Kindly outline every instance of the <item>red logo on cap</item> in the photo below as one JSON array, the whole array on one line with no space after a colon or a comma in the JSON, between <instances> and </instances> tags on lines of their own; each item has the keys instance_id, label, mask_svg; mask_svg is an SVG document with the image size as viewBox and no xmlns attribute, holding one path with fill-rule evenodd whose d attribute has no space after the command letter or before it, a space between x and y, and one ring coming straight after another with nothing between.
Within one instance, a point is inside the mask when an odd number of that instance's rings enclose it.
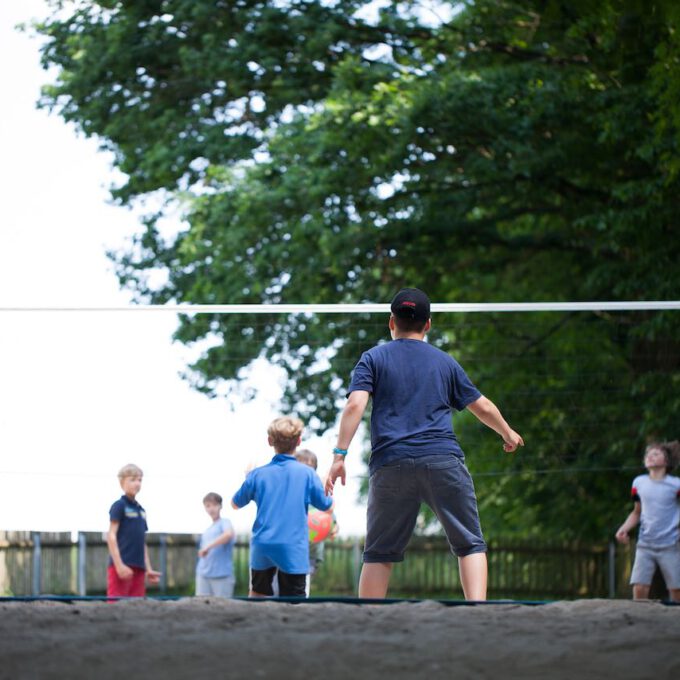
<instances>
[{"instance_id":1,"label":"red logo on cap","mask_svg":"<svg viewBox=\"0 0 680 680\"><path fill-rule=\"evenodd\" d=\"M416 305L416 303L409 301L403 301L402 300L401 305L406 306L415 307Z\"/></svg>"}]
</instances>

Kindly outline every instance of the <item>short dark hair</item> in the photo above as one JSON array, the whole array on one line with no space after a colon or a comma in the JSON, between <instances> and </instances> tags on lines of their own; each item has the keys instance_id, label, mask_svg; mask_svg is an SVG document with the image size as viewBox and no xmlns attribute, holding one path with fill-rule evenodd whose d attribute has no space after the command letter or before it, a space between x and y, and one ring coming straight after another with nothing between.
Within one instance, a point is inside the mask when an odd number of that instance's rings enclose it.
<instances>
[{"instance_id":1,"label":"short dark hair","mask_svg":"<svg viewBox=\"0 0 680 680\"><path fill-rule=\"evenodd\" d=\"M413 332L422 333L427 323L427 320L424 321L419 319L406 318L393 315L395 325L398 331L408 333Z\"/></svg>"},{"instance_id":2,"label":"short dark hair","mask_svg":"<svg viewBox=\"0 0 680 680\"><path fill-rule=\"evenodd\" d=\"M209 492L203 499L204 504L208 502L215 503L219 505L223 505L223 500L221 496L214 492Z\"/></svg>"}]
</instances>

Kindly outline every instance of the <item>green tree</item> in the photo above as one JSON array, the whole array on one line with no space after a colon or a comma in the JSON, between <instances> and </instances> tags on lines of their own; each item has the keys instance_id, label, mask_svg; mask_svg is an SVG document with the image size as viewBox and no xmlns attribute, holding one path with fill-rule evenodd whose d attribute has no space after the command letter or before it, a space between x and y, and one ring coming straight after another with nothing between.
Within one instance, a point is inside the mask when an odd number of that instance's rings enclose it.
<instances>
[{"instance_id":1,"label":"green tree","mask_svg":"<svg viewBox=\"0 0 680 680\"><path fill-rule=\"evenodd\" d=\"M390 3L374 22L361 17L369 2L167 0L88 2L65 5L36 28L44 36L43 63L58 73L40 101L112 150L126 181L112 192L124 204L152 194L183 207L185 228L173 238L162 237L158 214L150 215L131 250L114 254L121 282L145 302L239 303L387 301L401 285L419 285L440 301L677 299L679 144L678 10L670 0L541 1L440 3L436 22L416 2ZM617 314L436 321L431 341L458 356L485 393L498 402L528 442L527 452L512 460L499 458L497 441L464 416L458 424L477 482L483 517L491 530L598 538L609 534L626 508L625 491L647 436L672 437L680 382L677 314ZM384 325L370 318L278 316L235 319L216 315L181 315L176 337L185 344L208 340L209 346L187 375L197 389L212 394L262 354L288 370L287 400L321 430L336 419L337 399L360 352L385 335ZM167 275L162 286L149 285L148 273L157 268Z\"/></svg>"}]
</instances>

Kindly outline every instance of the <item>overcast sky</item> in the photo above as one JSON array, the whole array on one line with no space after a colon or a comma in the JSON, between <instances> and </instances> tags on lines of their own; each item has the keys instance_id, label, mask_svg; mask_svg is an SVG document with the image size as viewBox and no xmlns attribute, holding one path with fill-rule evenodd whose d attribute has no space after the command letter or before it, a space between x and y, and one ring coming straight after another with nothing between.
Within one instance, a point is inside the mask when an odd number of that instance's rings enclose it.
<instances>
[{"instance_id":1,"label":"overcast sky","mask_svg":"<svg viewBox=\"0 0 680 680\"><path fill-rule=\"evenodd\" d=\"M109 506L120 494L115 472L128 461L141 465L146 475L139 499L148 512L150 531L200 532L209 522L200 502L205 492L216 491L229 499L242 481L247 464L267 462L271 453L266 440L266 426L275 415L279 388L267 370L258 370L261 398L232 412L226 403L193 392L177 374L185 366L186 350L170 341L177 317L169 313L1 312L0 317L0 530L106 530ZM96 141L81 138L58 117L35 109L40 87L49 77L39 66L37 41L12 29L17 23L47 14L42 0L0 3L0 69L4 103L0 115L0 196L0 307L35 306L121 306L130 301L119 289L105 250L120 248L138 228L136 214L110 204L107 187L115 177L108 156L98 151ZM342 535L356 535L364 533L364 508L356 502L359 475L366 473L357 456L349 467L353 477L335 498ZM322 474L330 463L334 432L321 439L308 439L302 443L319 453ZM225 510L240 533L251 529L254 507L239 511Z\"/></svg>"}]
</instances>

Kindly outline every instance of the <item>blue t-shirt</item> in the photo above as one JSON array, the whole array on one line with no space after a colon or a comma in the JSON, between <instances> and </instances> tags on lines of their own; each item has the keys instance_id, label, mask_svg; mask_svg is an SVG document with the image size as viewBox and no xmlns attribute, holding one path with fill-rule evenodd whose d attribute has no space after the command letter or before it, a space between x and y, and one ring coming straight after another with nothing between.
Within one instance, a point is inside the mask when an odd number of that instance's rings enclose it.
<instances>
[{"instance_id":1,"label":"blue t-shirt","mask_svg":"<svg viewBox=\"0 0 680 680\"><path fill-rule=\"evenodd\" d=\"M676 545L680 539L680 478L670 475L665 475L661 480L653 480L646 474L634 478L631 493L634 501L639 501L641 505L640 527L638 538L638 545L642 547L658 548Z\"/></svg>"},{"instance_id":2,"label":"blue t-shirt","mask_svg":"<svg viewBox=\"0 0 680 680\"><path fill-rule=\"evenodd\" d=\"M145 510L138 502L123 495L120 499L113 503L109 512L110 520L120 523L117 534L117 542L122 562L127 566L145 569L145 534L148 529ZM109 565L114 563L109 555Z\"/></svg>"},{"instance_id":3,"label":"blue t-shirt","mask_svg":"<svg viewBox=\"0 0 680 680\"><path fill-rule=\"evenodd\" d=\"M223 578L233 576L233 570L232 555L235 538L233 535L231 540L224 544L216 546L209 550L206 556L198 558L197 567L197 574L205 578ZM208 545L218 538L227 531L232 530L232 524L227 518L220 518L204 531L201 537L200 544L201 549Z\"/></svg>"},{"instance_id":4,"label":"blue t-shirt","mask_svg":"<svg viewBox=\"0 0 680 680\"><path fill-rule=\"evenodd\" d=\"M372 396L370 473L381 466L404 457L435 454L463 456L452 426L452 408L461 411L482 396L461 367L451 356L421 340L397 339L368 350L362 355L353 372L348 394L356 390L368 391Z\"/></svg>"},{"instance_id":5,"label":"blue t-shirt","mask_svg":"<svg viewBox=\"0 0 680 680\"><path fill-rule=\"evenodd\" d=\"M236 506L243 507L253 500L257 503L257 513L252 532L250 559L251 568L259 570L275 567L288 574L305 574L309 572L309 538L307 518L307 511L310 504L320 510L328 510L332 504L332 498L326 496L320 479L313 469L297 461L292 455L276 454L269 464L255 469L248 474L243 484L232 499Z\"/></svg>"}]
</instances>

